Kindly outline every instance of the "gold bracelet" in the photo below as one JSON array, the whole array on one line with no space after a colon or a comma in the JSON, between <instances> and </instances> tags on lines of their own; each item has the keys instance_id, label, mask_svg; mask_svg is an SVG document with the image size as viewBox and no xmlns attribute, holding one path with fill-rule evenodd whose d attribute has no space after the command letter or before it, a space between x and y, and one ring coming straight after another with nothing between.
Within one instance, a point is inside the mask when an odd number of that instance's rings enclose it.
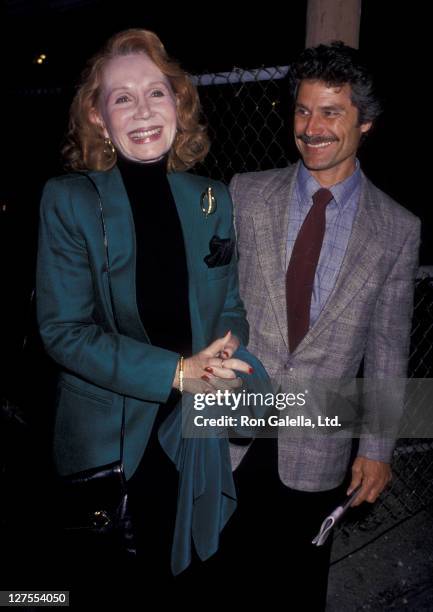
<instances>
[{"instance_id":1,"label":"gold bracelet","mask_svg":"<svg viewBox=\"0 0 433 612\"><path fill-rule=\"evenodd\" d=\"M184 372L184 357L180 355L179 366L179 390L182 395L183 392Z\"/></svg>"}]
</instances>

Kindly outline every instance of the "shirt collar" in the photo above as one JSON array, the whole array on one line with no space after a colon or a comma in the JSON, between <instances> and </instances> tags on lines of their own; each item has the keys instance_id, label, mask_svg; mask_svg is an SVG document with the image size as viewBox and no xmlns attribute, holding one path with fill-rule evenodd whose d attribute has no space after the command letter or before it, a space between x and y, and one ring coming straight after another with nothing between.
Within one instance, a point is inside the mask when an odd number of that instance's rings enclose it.
<instances>
[{"instance_id":1,"label":"shirt collar","mask_svg":"<svg viewBox=\"0 0 433 612\"><path fill-rule=\"evenodd\" d=\"M329 188L340 211L342 210L345 204L351 197L360 184L361 177L360 164L357 158L354 172L348 177L342 181L330 187ZM305 204L310 204L313 194L322 187L301 161L299 171L297 175L297 185L301 206Z\"/></svg>"}]
</instances>

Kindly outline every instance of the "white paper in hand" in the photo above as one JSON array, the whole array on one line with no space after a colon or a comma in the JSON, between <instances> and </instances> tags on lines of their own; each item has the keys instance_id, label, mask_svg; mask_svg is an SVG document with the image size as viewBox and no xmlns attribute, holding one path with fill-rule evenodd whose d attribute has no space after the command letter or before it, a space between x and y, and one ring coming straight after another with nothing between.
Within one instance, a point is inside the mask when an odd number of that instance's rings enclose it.
<instances>
[{"instance_id":1,"label":"white paper in hand","mask_svg":"<svg viewBox=\"0 0 433 612\"><path fill-rule=\"evenodd\" d=\"M312 541L312 544L319 546L323 545L326 541L329 535L331 530L334 526L342 517L349 508L361 489L361 485L359 485L345 501L334 509L324 520L318 533Z\"/></svg>"}]
</instances>

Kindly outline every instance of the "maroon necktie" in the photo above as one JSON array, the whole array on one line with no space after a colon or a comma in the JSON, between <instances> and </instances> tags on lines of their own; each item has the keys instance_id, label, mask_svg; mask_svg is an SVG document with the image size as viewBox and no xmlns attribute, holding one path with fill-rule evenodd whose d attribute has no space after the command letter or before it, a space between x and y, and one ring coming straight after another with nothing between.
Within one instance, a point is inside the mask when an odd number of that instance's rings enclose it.
<instances>
[{"instance_id":1,"label":"maroon necktie","mask_svg":"<svg viewBox=\"0 0 433 612\"><path fill-rule=\"evenodd\" d=\"M286 275L286 295L289 344L290 352L293 352L309 330L311 300L315 274L322 246L326 223L326 207L333 197L332 193L327 189L321 188L312 196L313 204L300 229L294 244Z\"/></svg>"}]
</instances>

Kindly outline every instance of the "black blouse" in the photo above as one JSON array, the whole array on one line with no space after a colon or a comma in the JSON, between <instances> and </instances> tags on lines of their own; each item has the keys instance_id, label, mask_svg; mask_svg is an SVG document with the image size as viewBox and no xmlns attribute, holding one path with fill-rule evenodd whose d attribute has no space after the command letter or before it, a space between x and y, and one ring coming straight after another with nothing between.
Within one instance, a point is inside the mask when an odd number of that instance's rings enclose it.
<instances>
[{"instance_id":1,"label":"black blouse","mask_svg":"<svg viewBox=\"0 0 433 612\"><path fill-rule=\"evenodd\" d=\"M136 237L136 274L137 304L141 320L152 344L188 356L192 355L192 337L188 295L188 275L183 234L176 206L167 177L167 158L151 163L141 163L128 160L119 156L118 165L130 202L134 220Z\"/></svg>"}]
</instances>

